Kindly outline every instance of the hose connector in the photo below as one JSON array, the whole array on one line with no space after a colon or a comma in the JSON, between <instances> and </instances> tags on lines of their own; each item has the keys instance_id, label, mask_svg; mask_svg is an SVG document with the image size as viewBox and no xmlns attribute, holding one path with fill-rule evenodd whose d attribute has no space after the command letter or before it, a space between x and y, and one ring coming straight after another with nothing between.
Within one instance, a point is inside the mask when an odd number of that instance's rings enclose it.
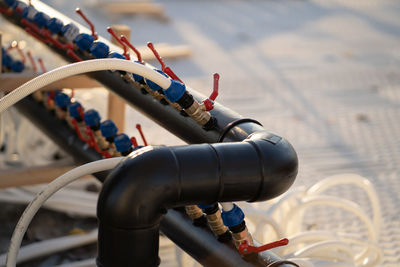
<instances>
[{"instance_id":1,"label":"hose connector","mask_svg":"<svg viewBox=\"0 0 400 267\"><path fill-rule=\"evenodd\" d=\"M170 87L165 90L164 91L165 95L169 101L174 102L176 102L181 99L184 94L186 91L186 86L182 83L176 80L171 80L171 84Z\"/></svg>"},{"instance_id":2,"label":"hose connector","mask_svg":"<svg viewBox=\"0 0 400 267\"><path fill-rule=\"evenodd\" d=\"M207 220L203 213L202 209L195 205L188 205L190 206L185 206L185 209L186 213L193 222L194 225L197 226L202 226L207 224Z\"/></svg>"},{"instance_id":3,"label":"hose connector","mask_svg":"<svg viewBox=\"0 0 400 267\"><path fill-rule=\"evenodd\" d=\"M68 114L67 110L70 103L70 98L67 94L60 92L56 94L55 100L55 104L58 108L55 109L56 114L58 118L63 120L66 119L67 114Z\"/></svg>"},{"instance_id":4,"label":"hose connector","mask_svg":"<svg viewBox=\"0 0 400 267\"><path fill-rule=\"evenodd\" d=\"M114 141L116 148L116 150L124 156L128 155L133 150L132 148L132 144L130 138L125 134L120 134L115 137Z\"/></svg>"},{"instance_id":5,"label":"hose connector","mask_svg":"<svg viewBox=\"0 0 400 267\"><path fill-rule=\"evenodd\" d=\"M84 120L86 125L89 126L92 130L96 131L100 129L100 124L101 118L99 114L96 110L92 109L90 109L84 113Z\"/></svg>"},{"instance_id":6,"label":"hose connector","mask_svg":"<svg viewBox=\"0 0 400 267\"><path fill-rule=\"evenodd\" d=\"M79 34L79 29L75 24L71 23L68 24L63 26L61 30L61 35L67 42L72 43L76 38Z\"/></svg>"},{"instance_id":7,"label":"hose connector","mask_svg":"<svg viewBox=\"0 0 400 267\"><path fill-rule=\"evenodd\" d=\"M107 58L109 54L109 47L108 45L104 43L99 41L96 41L91 45L90 50L91 54L96 58Z\"/></svg>"},{"instance_id":8,"label":"hose connector","mask_svg":"<svg viewBox=\"0 0 400 267\"><path fill-rule=\"evenodd\" d=\"M92 45L94 41L94 37L90 35L85 33L80 33L82 34L78 34L74 40L74 41L76 45L80 50L85 52L89 51L89 50Z\"/></svg>"},{"instance_id":9,"label":"hose connector","mask_svg":"<svg viewBox=\"0 0 400 267\"><path fill-rule=\"evenodd\" d=\"M49 16L42 12L37 12L39 13L36 13L33 19L33 20L39 28L41 28L46 27L50 18Z\"/></svg>"},{"instance_id":10,"label":"hose connector","mask_svg":"<svg viewBox=\"0 0 400 267\"><path fill-rule=\"evenodd\" d=\"M232 238L228 228L225 226L221 217L221 212L219 208L217 203L216 203L212 205L198 205L206 214L206 219L207 217L208 224L211 230L220 242L226 242L231 240Z\"/></svg>"},{"instance_id":11,"label":"hose connector","mask_svg":"<svg viewBox=\"0 0 400 267\"><path fill-rule=\"evenodd\" d=\"M48 29L49 29L52 34L56 34L60 33L63 27L64 26L62 21L56 18L50 18L52 19L48 20L47 25L46 25Z\"/></svg>"},{"instance_id":12,"label":"hose connector","mask_svg":"<svg viewBox=\"0 0 400 267\"><path fill-rule=\"evenodd\" d=\"M67 94L60 92L56 94L55 100L55 104L60 108L64 110L66 110L67 109L69 104L70 104L70 98Z\"/></svg>"},{"instance_id":13,"label":"hose connector","mask_svg":"<svg viewBox=\"0 0 400 267\"><path fill-rule=\"evenodd\" d=\"M244 218L245 217L243 211L235 204L234 204L232 209L228 211L223 211L221 216L225 225L229 227L229 229L232 233L232 236L236 247L239 248L239 247L242 243L246 241L248 244L252 245L254 244L253 239L246 226Z\"/></svg>"}]
</instances>

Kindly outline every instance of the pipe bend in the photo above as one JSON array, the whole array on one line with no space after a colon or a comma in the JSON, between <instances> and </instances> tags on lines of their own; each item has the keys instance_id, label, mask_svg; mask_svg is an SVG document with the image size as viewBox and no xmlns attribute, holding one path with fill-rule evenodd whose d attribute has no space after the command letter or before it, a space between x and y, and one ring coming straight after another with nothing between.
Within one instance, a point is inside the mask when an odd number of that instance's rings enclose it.
<instances>
[{"instance_id":1,"label":"pipe bend","mask_svg":"<svg viewBox=\"0 0 400 267\"><path fill-rule=\"evenodd\" d=\"M297 174L297 155L293 148L285 139L267 132L263 131L254 133L242 142L209 144L169 147L164 146L156 147L146 147L132 153L110 174L105 183L99 197L97 209L98 217L104 224L119 228L126 229L150 227L157 223L168 208L190 204L197 204L233 201L261 201L271 199L285 192L293 183Z\"/></svg>"},{"instance_id":2,"label":"pipe bend","mask_svg":"<svg viewBox=\"0 0 400 267\"><path fill-rule=\"evenodd\" d=\"M149 146L133 152L110 173L105 182L102 190L99 196L97 208L97 217L105 224L117 228L125 229L142 228L150 227L159 222L162 215L167 211L164 205L179 196L179 170L174 155L169 148L164 146L156 147Z\"/></svg>"},{"instance_id":3,"label":"pipe bend","mask_svg":"<svg viewBox=\"0 0 400 267\"><path fill-rule=\"evenodd\" d=\"M262 161L263 181L257 196L250 200L250 202L259 201L263 201L277 197L287 191L294 182L298 172L298 159L297 154L292 145L285 139L281 137L265 131L257 132L250 135L245 141L252 143L256 148L259 154L260 160Z\"/></svg>"},{"instance_id":4,"label":"pipe bend","mask_svg":"<svg viewBox=\"0 0 400 267\"><path fill-rule=\"evenodd\" d=\"M146 147L132 153L116 168L112 172L106 180L98 200L97 211L99 221L98 266L157 266L159 262L158 255L158 242L159 224L163 214L170 208L192 204L208 204L217 202L238 201L260 201L273 198L285 192L293 183L297 174L297 156L292 146L282 138L264 131L254 133L242 142L192 145L172 147Z\"/></svg>"}]
</instances>

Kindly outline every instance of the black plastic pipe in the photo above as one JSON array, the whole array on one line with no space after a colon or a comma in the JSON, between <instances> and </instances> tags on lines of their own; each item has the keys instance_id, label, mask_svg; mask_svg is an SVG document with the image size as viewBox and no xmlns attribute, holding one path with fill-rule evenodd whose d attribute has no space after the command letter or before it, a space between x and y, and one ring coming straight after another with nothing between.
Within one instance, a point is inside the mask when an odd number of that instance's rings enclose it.
<instances>
[{"instance_id":1,"label":"black plastic pipe","mask_svg":"<svg viewBox=\"0 0 400 267\"><path fill-rule=\"evenodd\" d=\"M217 126L213 129L209 131L205 131L191 119L183 116L170 106L161 104L149 95L143 95L138 88L129 84L124 81L115 73L104 71L102 72L92 73L92 76L116 93L124 98L133 106L159 124L183 140L189 143L206 143L224 142L241 141L253 132L263 130L263 128L252 120L244 119L239 115L231 110L217 104L211 114L217 118ZM172 213L165 216L165 221L169 222L162 225L163 232L170 235L175 243L182 243L180 238L181 234L186 234L177 225L176 215ZM79 140L75 137L76 140L72 142L72 148L68 147L67 151L81 162L85 162L97 159L94 150L88 149L83 149L79 147ZM44 8L44 12L61 19L65 21L72 21L59 12L40 2L40 8ZM184 250L193 256L209 244L203 246L197 241L197 248L190 243L182 244ZM61 140L60 136L68 136L59 131L54 135L47 129L47 133L59 144L65 149L65 141ZM5 18L24 28L21 24L17 16L12 16L4 15ZM198 102L206 97L189 88L191 94L192 94ZM64 51L53 47L49 47L55 52L63 56L66 60L71 61L71 58L67 57ZM224 250L224 258L233 258L236 252L233 250ZM41 118L36 120L40 127L47 128L53 122L44 123L40 123ZM106 42L114 51L114 46L106 40L102 39L101 41ZM80 57L85 58L83 55L78 53ZM34 114L27 114L34 118ZM24 107L29 112L30 108ZM272 257L267 256L268 259ZM198 259L201 257L194 257Z\"/></svg>"},{"instance_id":2,"label":"black plastic pipe","mask_svg":"<svg viewBox=\"0 0 400 267\"><path fill-rule=\"evenodd\" d=\"M177 210L170 209L160 222L160 229L169 239L174 240L175 244L177 245L187 252L195 259L204 266L233 267L239 266L244 267L250 266L265 267L271 265L277 267L289 267L298 266L293 263L286 262L271 252L270 251L266 251L244 258L238 253L233 243L224 243L218 242L208 227L193 227L192 221L184 214ZM165 228L169 231L164 231Z\"/></svg>"},{"instance_id":3,"label":"black plastic pipe","mask_svg":"<svg viewBox=\"0 0 400 267\"><path fill-rule=\"evenodd\" d=\"M149 94L143 94L140 88L123 80L118 72L104 71L93 72L88 74L125 100L129 104L149 118L181 139L190 144L197 143L213 143L221 141L221 136L226 129L226 126L233 122L244 119L239 114L223 106L216 103L213 110L210 111L213 117L217 118L217 123L216 127L208 131L204 130L201 125L197 124L194 120L189 117L184 116L170 105L166 105L161 103ZM44 12L65 21L74 21L41 2L40 6L44 8ZM54 52L60 55L66 60L70 62L76 62L72 58L66 55L66 51L53 46L47 46ZM20 17L16 15L12 16L2 14L7 19L18 26L25 28L20 21ZM199 103L207 97L188 87L189 92ZM242 141L247 135L243 137L239 140L236 135L239 132L226 134L224 141ZM112 44L108 40L102 39L100 40L110 46L110 50L121 52L121 49ZM75 51L77 55L83 59L90 59L79 51ZM80 27L81 33L89 30L84 27ZM249 123L250 128L256 127L256 123ZM251 129L250 133L255 131L255 129ZM264 130L261 126L258 130ZM2 3L0 0L0 8ZM80 24L73 22L77 25ZM146 64L150 67L153 66Z\"/></svg>"},{"instance_id":4,"label":"black plastic pipe","mask_svg":"<svg viewBox=\"0 0 400 267\"><path fill-rule=\"evenodd\" d=\"M75 131L69 127L67 123L57 118L55 114L50 113L42 104L37 102L30 96L28 96L16 103L16 109L20 112L49 137L62 149L72 156L76 160L77 164L82 164L98 160L102 158L102 156L84 142L79 139ZM99 172L94 174L100 181L104 181L108 174L108 172Z\"/></svg>"},{"instance_id":5,"label":"black plastic pipe","mask_svg":"<svg viewBox=\"0 0 400 267\"><path fill-rule=\"evenodd\" d=\"M254 133L242 142L231 143L207 144L171 147L148 147L131 154L113 171L107 179L100 194L97 207L97 213L99 221L98 265L106 267L111 266L158 266L159 262L158 253L158 235L160 221L169 208L193 204L209 204L217 202L240 201L261 201L271 199L285 192L292 184L297 174L297 156L291 145L284 139L272 134L263 131Z\"/></svg>"},{"instance_id":6,"label":"black plastic pipe","mask_svg":"<svg viewBox=\"0 0 400 267\"><path fill-rule=\"evenodd\" d=\"M192 222L185 214L175 210L169 210L161 221L160 228L164 234L199 262L206 266L218 266L222 267L229 266L266 266L270 263L279 261L280 259L269 252L264 252L256 259L252 259L250 263L244 260L236 251L233 245L218 242L208 228L197 227L193 226ZM84 163L100 159L100 155L76 137L75 132L64 122L59 120L55 115L50 113L44 106L30 97L27 97L16 104L17 109L45 133L58 145L68 153L73 156L77 163ZM95 174L99 180L104 180L108 172L103 172ZM241 130L235 134L240 138L239 133L245 134L245 131ZM237 125L238 128L247 128L242 125ZM294 266L282 264L281 266ZM250 129L254 127L247 127Z\"/></svg>"}]
</instances>

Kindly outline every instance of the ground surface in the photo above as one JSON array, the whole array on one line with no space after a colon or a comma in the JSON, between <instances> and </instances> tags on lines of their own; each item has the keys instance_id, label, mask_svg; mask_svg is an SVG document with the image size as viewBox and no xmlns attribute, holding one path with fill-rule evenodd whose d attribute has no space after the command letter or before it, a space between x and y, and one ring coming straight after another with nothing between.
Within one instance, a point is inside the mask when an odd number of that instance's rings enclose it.
<instances>
[{"instance_id":1,"label":"ground surface","mask_svg":"<svg viewBox=\"0 0 400 267\"><path fill-rule=\"evenodd\" d=\"M211 90L213 72L219 72L221 76L219 102L246 116L259 120L266 128L290 140L299 154L300 168L296 185L310 185L329 175L350 172L360 174L368 178L375 184L381 203L384 223L380 245L384 251L385 260L383 266L395 267L400 261L400 2L394 1L320 1L162 1L171 20L168 24L145 17L128 17L106 16L101 10L87 6L89 16L93 17L99 33L107 37L105 27L111 24L126 24L132 27L132 39L135 44L144 44L148 41L176 44L187 44L193 49L193 56L187 60L168 62L175 72L190 86L206 94ZM159 131L154 124L129 109L127 125L129 131L134 132L135 122L142 122L149 140L155 144L177 144L181 142L164 131ZM341 213L328 213L318 209L314 213L317 223L357 228L358 224L344 219ZM82 1L46 1L51 5L74 18L73 8ZM366 197L351 189L344 187L332 192L366 205Z\"/></svg>"}]
</instances>

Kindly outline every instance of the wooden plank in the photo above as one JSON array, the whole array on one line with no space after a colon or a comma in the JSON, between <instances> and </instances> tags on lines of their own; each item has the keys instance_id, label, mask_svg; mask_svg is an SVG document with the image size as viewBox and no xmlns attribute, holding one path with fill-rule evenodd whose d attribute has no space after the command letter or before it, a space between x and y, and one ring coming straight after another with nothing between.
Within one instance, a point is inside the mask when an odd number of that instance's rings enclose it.
<instances>
[{"instance_id":1,"label":"wooden plank","mask_svg":"<svg viewBox=\"0 0 400 267\"><path fill-rule=\"evenodd\" d=\"M42 183L46 183L50 182L59 176L72 169L77 166L67 166L64 164L52 164L50 165L37 167L17 168L13 168L4 170L0 170L0 188L13 187L20 186L37 184Z\"/></svg>"},{"instance_id":2,"label":"wooden plank","mask_svg":"<svg viewBox=\"0 0 400 267\"><path fill-rule=\"evenodd\" d=\"M98 87L104 87L100 83L93 79L85 75L78 75L70 77L55 82L43 88L42 90L47 90L67 88L72 89L84 89ZM0 77L0 91L8 92L13 90L30 80L38 76L39 75L27 73L3 73Z\"/></svg>"},{"instance_id":3,"label":"wooden plank","mask_svg":"<svg viewBox=\"0 0 400 267\"><path fill-rule=\"evenodd\" d=\"M108 119L112 119L117 126L120 132L123 132L125 128L125 101L113 92L109 91L108 100L107 115ZM124 35L129 41L130 37L130 28L125 25L112 25L111 27L114 31L118 37ZM117 46L122 47L117 40L111 36L111 42Z\"/></svg>"},{"instance_id":4,"label":"wooden plank","mask_svg":"<svg viewBox=\"0 0 400 267\"><path fill-rule=\"evenodd\" d=\"M182 57L187 57L191 56L192 52L189 46L186 45L182 45L172 46L168 44L162 43L158 43L160 44L155 44L155 46L158 52L163 59L176 59ZM137 47L137 48L141 53L143 60L147 61L152 60L156 60L155 56L154 55L150 49L146 46L139 46L141 47Z\"/></svg>"},{"instance_id":5,"label":"wooden plank","mask_svg":"<svg viewBox=\"0 0 400 267\"><path fill-rule=\"evenodd\" d=\"M99 5L102 9L106 9L108 12L117 14L126 15L137 15L141 14L153 16L164 21L168 21L168 17L165 14L165 9L162 5L154 3L150 1L142 2L130 2L122 1L120 2L99 3Z\"/></svg>"}]
</instances>

